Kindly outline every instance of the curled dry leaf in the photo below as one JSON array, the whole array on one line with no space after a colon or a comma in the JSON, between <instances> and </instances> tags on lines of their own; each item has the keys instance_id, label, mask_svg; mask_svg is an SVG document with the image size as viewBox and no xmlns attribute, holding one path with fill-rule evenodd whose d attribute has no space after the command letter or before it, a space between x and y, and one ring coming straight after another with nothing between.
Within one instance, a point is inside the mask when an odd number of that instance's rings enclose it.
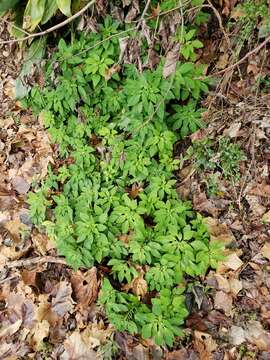
<instances>
[{"instance_id":1,"label":"curled dry leaf","mask_svg":"<svg viewBox=\"0 0 270 360\"><path fill-rule=\"evenodd\" d=\"M72 291L71 284L70 284L66 281L61 281L59 284L58 290L55 298L53 298L52 303L52 310L57 314L60 316L64 316L66 313L70 312L73 308L73 301L71 297Z\"/></svg>"},{"instance_id":2,"label":"curled dry leaf","mask_svg":"<svg viewBox=\"0 0 270 360\"><path fill-rule=\"evenodd\" d=\"M218 273L224 273L229 270L232 270L237 271L243 264L242 260L239 257L234 251L233 253L231 253L226 256L226 260L220 263L218 269Z\"/></svg>"},{"instance_id":3,"label":"curled dry leaf","mask_svg":"<svg viewBox=\"0 0 270 360\"><path fill-rule=\"evenodd\" d=\"M131 284L132 288L132 292L136 295L138 296L142 296L142 297L146 295L147 291L148 291L147 282L144 280L143 275L140 276L134 279L133 280Z\"/></svg>"},{"instance_id":4,"label":"curled dry leaf","mask_svg":"<svg viewBox=\"0 0 270 360\"><path fill-rule=\"evenodd\" d=\"M197 339L195 339L194 342L194 348L199 354L199 356L200 360L211 360L213 359L212 355L207 349L204 343L204 342L201 341Z\"/></svg>"},{"instance_id":5,"label":"curled dry leaf","mask_svg":"<svg viewBox=\"0 0 270 360\"><path fill-rule=\"evenodd\" d=\"M27 229L27 228L19 219L15 219L7 222L4 226L4 227L8 232L14 241L18 243L20 242L20 234L22 230Z\"/></svg>"},{"instance_id":6,"label":"curled dry leaf","mask_svg":"<svg viewBox=\"0 0 270 360\"><path fill-rule=\"evenodd\" d=\"M78 331L75 331L65 340L64 345L65 350L63 354L58 358L61 360L96 360L97 358L96 353L90 348L89 344L85 343L81 335Z\"/></svg>"},{"instance_id":7,"label":"curled dry leaf","mask_svg":"<svg viewBox=\"0 0 270 360\"><path fill-rule=\"evenodd\" d=\"M269 243L265 243L265 244L261 250L261 254L270 261L270 243L268 242Z\"/></svg>"},{"instance_id":8,"label":"curled dry leaf","mask_svg":"<svg viewBox=\"0 0 270 360\"><path fill-rule=\"evenodd\" d=\"M98 323L93 323L87 326L83 331L81 334L82 340L87 344L93 349L101 345L105 344L107 340L112 334L114 330L115 329L111 326L105 326L102 320Z\"/></svg>"},{"instance_id":9,"label":"curled dry leaf","mask_svg":"<svg viewBox=\"0 0 270 360\"><path fill-rule=\"evenodd\" d=\"M262 222L265 223L269 224L270 222L270 211L267 211L262 217Z\"/></svg>"},{"instance_id":10,"label":"curled dry leaf","mask_svg":"<svg viewBox=\"0 0 270 360\"><path fill-rule=\"evenodd\" d=\"M168 51L167 56L166 54L165 62L163 70L163 76L165 79L169 77L170 75L175 73L177 63L179 58L180 44L178 41L173 47L172 49Z\"/></svg>"},{"instance_id":11,"label":"curled dry leaf","mask_svg":"<svg viewBox=\"0 0 270 360\"><path fill-rule=\"evenodd\" d=\"M36 325L32 331L31 330L30 338L29 342L32 348L36 351L40 350L42 347L44 338L48 337L49 333L50 326L47 320L42 320L44 321L38 322L37 321Z\"/></svg>"},{"instance_id":12,"label":"curled dry leaf","mask_svg":"<svg viewBox=\"0 0 270 360\"><path fill-rule=\"evenodd\" d=\"M80 308L85 308L92 304L96 300L98 293L98 288L99 286L97 278L97 269L94 267L83 274L80 270L76 272L71 275L71 283L75 294L75 298Z\"/></svg>"},{"instance_id":13,"label":"curled dry leaf","mask_svg":"<svg viewBox=\"0 0 270 360\"><path fill-rule=\"evenodd\" d=\"M1 340L6 337L9 337L16 333L18 331L22 324L22 319L19 319L7 326L4 326L0 331L0 338Z\"/></svg>"},{"instance_id":14,"label":"curled dry leaf","mask_svg":"<svg viewBox=\"0 0 270 360\"><path fill-rule=\"evenodd\" d=\"M229 128L224 131L224 135L229 136L231 138L235 138L239 136L240 134L241 122L236 122L232 124Z\"/></svg>"},{"instance_id":15,"label":"curled dry leaf","mask_svg":"<svg viewBox=\"0 0 270 360\"><path fill-rule=\"evenodd\" d=\"M235 240L233 233L225 223L221 223L216 219L209 217L208 217L203 220L205 225L206 225L210 234L211 241L220 241L227 245L228 245L234 242Z\"/></svg>"},{"instance_id":16,"label":"curled dry leaf","mask_svg":"<svg viewBox=\"0 0 270 360\"><path fill-rule=\"evenodd\" d=\"M199 340L200 341L204 344L206 351L208 351L210 353L216 350L217 348L217 344L210 334L203 332L202 332L195 330L194 333L195 339Z\"/></svg>"}]
</instances>

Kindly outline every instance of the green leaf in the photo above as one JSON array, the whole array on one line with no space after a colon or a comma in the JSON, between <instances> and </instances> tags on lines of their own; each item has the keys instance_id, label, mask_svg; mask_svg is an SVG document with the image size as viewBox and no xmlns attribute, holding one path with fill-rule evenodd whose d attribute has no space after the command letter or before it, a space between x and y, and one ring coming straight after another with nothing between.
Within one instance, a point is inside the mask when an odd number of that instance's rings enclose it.
<instances>
[{"instance_id":1,"label":"green leaf","mask_svg":"<svg viewBox=\"0 0 270 360\"><path fill-rule=\"evenodd\" d=\"M190 54L190 50L189 46L185 45L184 45L181 50L181 53L187 61L188 57L189 59Z\"/></svg>"},{"instance_id":2,"label":"green leaf","mask_svg":"<svg viewBox=\"0 0 270 360\"><path fill-rule=\"evenodd\" d=\"M189 62L182 64L181 65L179 69L179 71L181 74L185 74L192 71L194 68L194 64Z\"/></svg>"},{"instance_id":3,"label":"green leaf","mask_svg":"<svg viewBox=\"0 0 270 360\"><path fill-rule=\"evenodd\" d=\"M152 334L152 324L150 323L145 325L142 328L142 337L145 339L151 338Z\"/></svg>"},{"instance_id":4,"label":"green leaf","mask_svg":"<svg viewBox=\"0 0 270 360\"><path fill-rule=\"evenodd\" d=\"M43 16L41 22L41 24L44 24L48 22L55 14L58 8L56 0L46 0L46 4Z\"/></svg>"},{"instance_id":5,"label":"green leaf","mask_svg":"<svg viewBox=\"0 0 270 360\"><path fill-rule=\"evenodd\" d=\"M45 6L46 0L28 0L28 2L25 9L23 20L23 28L28 30L31 32L34 30L41 21L45 10Z\"/></svg>"},{"instance_id":6,"label":"green leaf","mask_svg":"<svg viewBox=\"0 0 270 360\"><path fill-rule=\"evenodd\" d=\"M68 17L72 15L71 12L71 0L56 0L58 7L62 13Z\"/></svg>"},{"instance_id":7,"label":"green leaf","mask_svg":"<svg viewBox=\"0 0 270 360\"><path fill-rule=\"evenodd\" d=\"M192 42L192 46L197 49L200 48L202 48L204 46L202 42L197 39L193 41Z\"/></svg>"},{"instance_id":8,"label":"green leaf","mask_svg":"<svg viewBox=\"0 0 270 360\"><path fill-rule=\"evenodd\" d=\"M14 9L16 6L20 1L21 0L0 0L0 12L2 12L6 11L10 9Z\"/></svg>"}]
</instances>

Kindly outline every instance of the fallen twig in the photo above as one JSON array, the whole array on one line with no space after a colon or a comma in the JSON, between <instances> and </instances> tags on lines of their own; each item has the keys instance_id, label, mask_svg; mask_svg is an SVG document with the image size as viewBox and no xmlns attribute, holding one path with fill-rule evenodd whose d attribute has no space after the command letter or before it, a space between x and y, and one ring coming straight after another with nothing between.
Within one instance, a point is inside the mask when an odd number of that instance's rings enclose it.
<instances>
[{"instance_id":1,"label":"fallen twig","mask_svg":"<svg viewBox=\"0 0 270 360\"><path fill-rule=\"evenodd\" d=\"M270 36L269 36L260 44L255 48L247 53L245 56L235 63L222 70L212 74L208 75L209 76L215 76L223 74L233 69L242 63L246 60L252 55L255 54L265 46L270 40Z\"/></svg>"},{"instance_id":2,"label":"fallen twig","mask_svg":"<svg viewBox=\"0 0 270 360\"><path fill-rule=\"evenodd\" d=\"M92 0L79 11L75 14L69 18L68 18L62 22L44 31L38 33L34 33L27 36L23 38L9 40L3 41L0 42L0 45L4 44L8 44L13 43L25 41L30 39L46 35L64 26L73 21L80 16L96 2L96 0Z\"/></svg>"},{"instance_id":3,"label":"fallen twig","mask_svg":"<svg viewBox=\"0 0 270 360\"><path fill-rule=\"evenodd\" d=\"M35 257L27 259L24 259L12 261L6 264L7 267L9 268L13 268L20 267L29 266L37 264L46 263L55 263L60 264L67 265L66 261L62 258L58 258L50 256L45 256L41 257Z\"/></svg>"}]
</instances>

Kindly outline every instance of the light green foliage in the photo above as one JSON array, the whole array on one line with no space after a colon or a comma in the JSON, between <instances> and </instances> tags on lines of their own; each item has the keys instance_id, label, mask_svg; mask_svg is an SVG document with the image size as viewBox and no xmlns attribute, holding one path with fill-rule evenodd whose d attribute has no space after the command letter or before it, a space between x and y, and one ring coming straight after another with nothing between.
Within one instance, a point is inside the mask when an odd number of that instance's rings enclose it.
<instances>
[{"instance_id":1,"label":"light green foliage","mask_svg":"<svg viewBox=\"0 0 270 360\"><path fill-rule=\"evenodd\" d=\"M252 34L257 27L259 28L258 36L262 38L267 37L270 33L270 24L269 26L270 18L270 13L269 6L267 0L247 0L237 6L236 10L239 14L236 20L237 24L239 28L239 38L243 41L250 40Z\"/></svg>"},{"instance_id":2,"label":"light green foliage","mask_svg":"<svg viewBox=\"0 0 270 360\"><path fill-rule=\"evenodd\" d=\"M175 112L169 119L172 124L172 130L176 130L180 129L180 133L182 137L184 137L194 132L200 128L204 127L204 123L203 123L201 115L203 110L201 109L196 109L196 104L194 101L190 101L186 106L174 105L172 107Z\"/></svg>"},{"instance_id":3,"label":"light green foliage","mask_svg":"<svg viewBox=\"0 0 270 360\"><path fill-rule=\"evenodd\" d=\"M188 30L185 25L183 33L181 28L180 30L179 28L176 38L182 44L180 52L186 61L187 60L195 61L196 57L195 50L203 47L203 43L199 40L196 38L196 34L197 30L195 28L191 29Z\"/></svg>"},{"instance_id":4,"label":"light green foliage","mask_svg":"<svg viewBox=\"0 0 270 360\"><path fill-rule=\"evenodd\" d=\"M72 9L73 7L76 11L78 7L82 7L85 1L77 0L30 0L26 1L12 0L0 0L0 13L12 9L16 14L17 20L17 25L22 25L23 29L33 32L37 27L38 25L47 23L56 13L58 10L68 17L72 15ZM23 34L20 30L16 35L23 36Z\"/></svg>"},{"instance_id":5,"label":"light green foliage","mask_svg":"<svg viewBox=\"0 0 270 360\"><path fill-rule=\"evenodd\" d=\"M153 71L138 72L133 65L122 66L121 72L110 72L119 59L119 40L102 41L110 34L117 32L117 25L107 18L97 34L93 33L76 41L68 47L62 39L46 70L47 84L44 90L33 89L28 101L36 113L42 112L43 121L54 143L58 144L59 154L64 163L52 172L37 191L29 196L31 217L35 224L45 228L49 236L55 240L59 251L74 268L87 267L100 263L109 265L113 279L123 285L139 277L139 268L146 270L145 279L149 289L160 293L149 306L142 304L138 296L115 290L108 279L104 279L100 298L110 321L118 330L141 334L146 338L153 337L157 343L172 346L175 335L181 335L179 328L187 314L184 303L183 289L178 289L186 274L193 276L204 274L209 266L216 267L222 245L209 242L209 237L201 218L192 211L190 203L180 201L174 186L173 171L178 168L179 161L173 158L173 146L176 141L202 124L194 102L208 86L198 78L202 73L202 67L189 62L177 64L176 75L166 80L162 77L163 62ZM189 105L182 108L175 106L175 115L170 115L171 103L184 98ZM141 191L133 197L128 194L133 185L139 186Z\"/></svg>"},{"instance_id":6,"label":"light green foliage","mask_svg":"<svg viewBox=\"0 0 270 360\"><path fill-rule=\"evenodd\" d=\"M98 347L98 351L97 352L99 357L104 360L111 360L116 359L116 356L119 350L118 344L114 341L113 336L112 334L111 337L108 339L106 339L106 342Z\"/></svg>"},{"instance_id":7,"label":"light green foliage","mask_svg":"<svg viewBox=\"0 0 270 360\"><path fill-rule=\"evenodd\" d=\"M188 149L188 158L192 157L195 163L199 168L207 170L220 171L224 177L224 178L233 182L239 180L240 176L240 171L239 167L241 161L246 160L243 152L240 148L238 144L232 143L228 137L222 137L217 144L212 140L208 138L203 140L197 141Z\"/></svg>"}]
</instances>

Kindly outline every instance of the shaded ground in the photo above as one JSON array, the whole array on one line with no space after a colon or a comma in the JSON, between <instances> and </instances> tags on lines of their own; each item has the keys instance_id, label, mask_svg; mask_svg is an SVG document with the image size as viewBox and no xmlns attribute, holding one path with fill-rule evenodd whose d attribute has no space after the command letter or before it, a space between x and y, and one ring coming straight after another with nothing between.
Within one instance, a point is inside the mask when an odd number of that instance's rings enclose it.
<instances>
[{"instance_id":1,"label":"shaded ground","mask_svg":"<svg viewBox=\"0 0 270 360\"><path fill-rule=\"evenodd\" d=\"M270 64L266 61L261 65L265 49L249 60L242 69L243 79L235 78L230 83L227 76L221 79L220 93L210 94L203 105L210 108L204 118L209 127L192 135L187 143L208 137L214 139L214 152L219 139L225 135L240 146L247 158L241 162L239 182L226 181L219 170L197 169L191 159L185 160L178 174L178 190L181 197L192 200L194 208L206 216L211 237L225 241L228 246L228 256L216 273L211 272L194 286L188 295L188 304L191 314L186 322L186 337L179 342L173 351L156 347L153 343L125 334L115 332L105 321L102 313L95 303L98 294L99 276L97 269L73 272L57 255L56 250L45 235L37 232L31 224L26 203L26 195L33 181L39 181L46 176L48 164L55 162L49 140L40 122L13 100L12 84L18 73L21 59L20 51L8 46L0 48L1 86L1 97L0 164L1 168L0 209L1 236L0 243L0 347L0 359L28 358L45 359L80 359L111 358L116 342L119 349L116 359L193 359L270 359L270 282L269 278L270 260L270 190L269 171L270 149L270 96L255 87L258 75L269 70ZM217 53L218 43L214 42L207 49L215 53L215 59L221 68L222 53ZM187 146L176 146L176 156L186 156ZM216 175L215 192L209 192L209 184ZM8 37L5 26L1 24L1 39Z\"/></svg>"}]
</instances>

